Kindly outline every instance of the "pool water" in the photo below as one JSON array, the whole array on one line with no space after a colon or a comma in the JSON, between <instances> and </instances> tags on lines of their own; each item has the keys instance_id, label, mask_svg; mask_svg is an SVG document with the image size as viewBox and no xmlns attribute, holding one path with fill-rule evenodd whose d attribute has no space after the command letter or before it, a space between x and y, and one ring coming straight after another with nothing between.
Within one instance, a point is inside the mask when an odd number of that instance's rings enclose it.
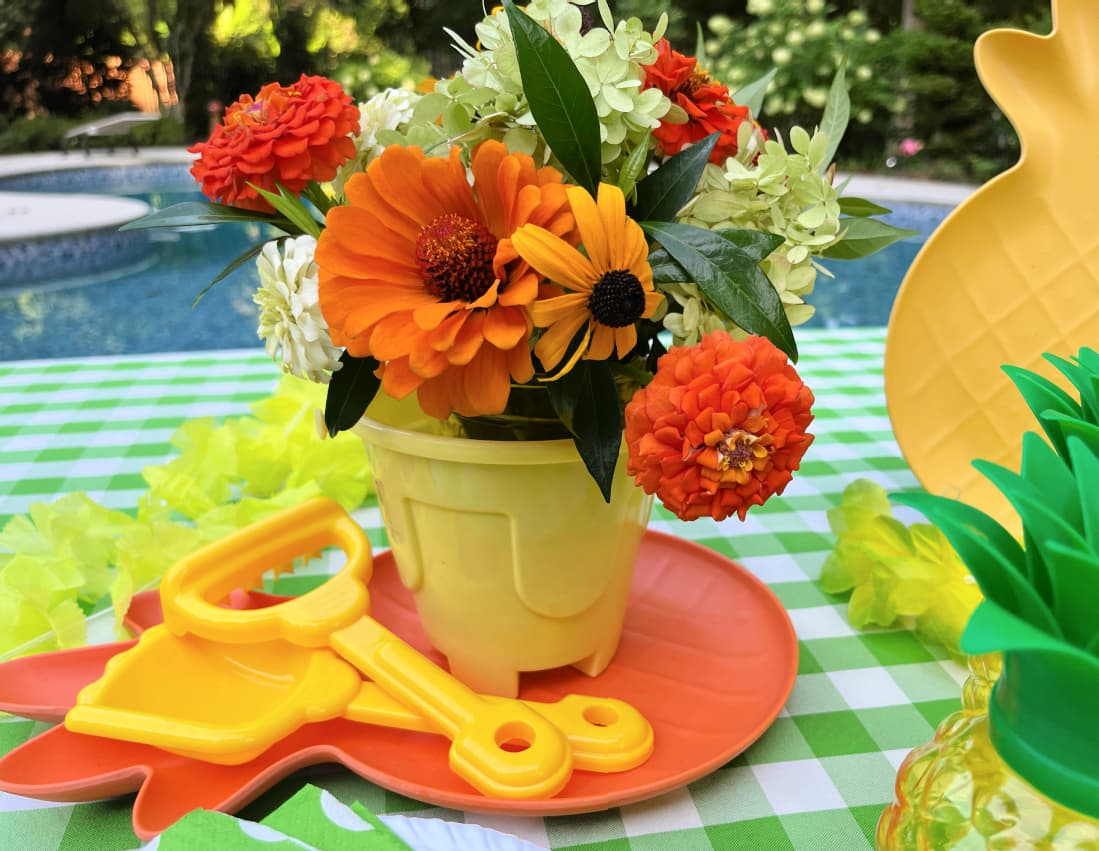
<instances>
[{"instance_id":1,"label":"pool water","mask_svg":"<svg viewBox=\"0 0 1099 851\"><path fill-rule=\"evenodd\" d=\"M211 289L192 311L191 304L197 294L229 263L249 247L266 238L265 227L253 223L194 229L161 229L145 232L146 244L123 267L86 276L78 268L62 278L34 282L0 281L0 360L257 347L257 308L251 300L259 280L254 263L247 263ZM828 262L837 279L818 278L817 287L810 299L818 311L806 327L885 326L897 288L922 242L949 211L947 206L896 204L890 222L920 231L921 236L896 244L870 258L848 262ZM0 180L0 188L15 191L97 192L139 198L159 208L181 201L202 199L184 165L163 165L135 168L85 169Z\"/></svg>"}]
</instances>

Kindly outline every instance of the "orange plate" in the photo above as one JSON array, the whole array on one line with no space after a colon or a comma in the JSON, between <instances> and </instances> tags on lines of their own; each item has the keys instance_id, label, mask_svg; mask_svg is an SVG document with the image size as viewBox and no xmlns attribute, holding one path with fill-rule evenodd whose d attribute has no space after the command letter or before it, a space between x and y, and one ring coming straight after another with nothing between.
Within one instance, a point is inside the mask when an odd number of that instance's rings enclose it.
<instances>
[{"instance_id":1,"label":"orange plate","mask_svg":"<svg viewBox=\"0 0 1099 851\"><path fill-rule=\"evenodd\" d=\"M45 750L7 766L28 783L16 792L79 801L136 788L150 758L166 764L157 790L142 789L133 816L139 834L151 835L195 806L234 811L296 769L334 760L383 787L421 801L460 810L548 816L590 812L643 800L693 781L720 767L753 743L772 723L792 690L797 668L797 642L786 611L765 585L741 567L713 551L675 537L650 531L642 542L620 649L609 669L593 680L569 668L523 675L523 698L550 701L578 692L624 699L638 708L653 725L656 745L650 761L628 772L605 774L578 771L554 799L520 801L485 798L447 769L448 742L442 737L343 722L308 725L252 763L231 768L184 760L147 748L114 742L121 749L140 749L94 779L71 764L81 739L64 738L73 774L66 781L41 764ZM370 585L373 616L436 662L442 658L427 645L409 594L401 584L389 552L377 557ZM137 628L159 615L158 606L130 613ZM352 734L355 747L340 746ZM165 785L173 787L170 795L158 794Z\"/></svg>"}]
</instances>

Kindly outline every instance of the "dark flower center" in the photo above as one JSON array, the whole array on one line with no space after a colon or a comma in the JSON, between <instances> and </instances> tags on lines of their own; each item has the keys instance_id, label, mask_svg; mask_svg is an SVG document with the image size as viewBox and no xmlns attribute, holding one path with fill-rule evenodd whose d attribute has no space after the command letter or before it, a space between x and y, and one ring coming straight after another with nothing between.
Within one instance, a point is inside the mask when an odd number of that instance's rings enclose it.
<instances>
[{"instance_id":1,"label":"dark flower center","mask_svg":"<svg viewBox=\"0 0 1099 851\"><path fill-rule=\"evenodd\" d=\"M711 85L713 81L710 75L706 72L700 69L696 68L686 80L681 85L678 90L690 98L700 89Z\"/></svg>"},{"instance_id":2,"label":"dark flower center","mask_svg":"<svg viewBox=\"0 0 1099 851\"><path fill-rule=\"evenodd\" d=\"M624 270L615 270L605 273L595 285L588 301L588 309L592 316L602 325L615 328L628 326L642 316L645 306L645 292L639 280L632 272Z\"/></svg>"},{"instance_id":3,"label":"dark flower center","mask_svg":"<svg viewBox=\"0 0 1099 851\"><path fill-rule=\"evenodd\" d=\"M498 240L481 224L458 214L448 213L438 217L420 232L416 245L416 259L427 290L441 301L474 301L484 294L496 280L493 263Z\"/></svg>"}]
</instances>

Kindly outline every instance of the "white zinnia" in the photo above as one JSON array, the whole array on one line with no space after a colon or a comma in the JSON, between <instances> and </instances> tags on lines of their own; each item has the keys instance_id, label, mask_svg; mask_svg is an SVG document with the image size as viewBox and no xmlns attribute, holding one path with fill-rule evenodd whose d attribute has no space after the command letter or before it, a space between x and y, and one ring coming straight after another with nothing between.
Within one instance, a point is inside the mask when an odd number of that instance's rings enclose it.
<instances>
[{"instance_id":1,"label":"white zinnia","mask_svg":"<svg viewBox=\"0 0 1099 851\"><path fill-rule=\"evenodd\" d=\"M411 120L415 105L420 97L418 93L403 89L386 89L360 105L360 132L356 139L356 155L340 166L333 181L333 187L339 196L343 196L345 183L353 174L365 171L368 164L384 150L385 146L378 141L377 133L384 130L397 130Z\"/></svg>"},{"instance_id":2,"label":"white zinnia","mask_svg":"<svg viewBox=\"0 0 1099 851\"><path fill-rule=\"evenodd\" d=\"M261 284L253 299L260 309L258 335L264 341L267 354L281 364L283 371L319 383L328 383L331 377L329 373L340 368L340 350L333 346L319 303L318 268L314 260L316 240L309 235L284 240L281 249L278 241L271 241L264 245L256 261Z\"/></svg>"}]
</instances>

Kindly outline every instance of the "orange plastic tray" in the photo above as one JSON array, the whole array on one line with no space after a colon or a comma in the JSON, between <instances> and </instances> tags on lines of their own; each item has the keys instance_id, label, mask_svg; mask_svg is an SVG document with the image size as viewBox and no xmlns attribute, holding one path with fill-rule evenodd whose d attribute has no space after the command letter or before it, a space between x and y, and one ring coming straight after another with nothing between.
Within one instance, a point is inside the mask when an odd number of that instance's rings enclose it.
<instances>
[{"instance_id":1,"label":"orange plastic tray","mask_svg":"<svg viewBox=\"0 0 1099 851\"><path fill-rule=\"evenodd\" d=\"M765 585L740 566L713 551L678 538L650 531L642 541L620 648L610 668L593 680L569 668L524 675L522 698L549 701L577 692L629 700L653 723L656 746L652 756L643 766L617 775L577 771L562 792L550 799L521 801L485 798L446 768L449 743L441 737L357 724L342 720L307 725L250 763L226 767L171 755L151 747L82 736L57 727L0 758L0 790L54 800L89 800L142 789L134 805L134 828L143 838L155 834L195 807L234 811L295 770L320 763L337 762L380 786L430 804L470 811L549 816L595 811L647 799L707 775L743 751L767 729L788 699L797 671L797 640L786 611ZM51 704L63 713L81 686L95 679L105 663L102 650L87 648L19 660L24 677L5 665L0 706L21 715L19 705L36 707L39 718ZM424 638L409 594L401 585L390 553L377 557L369 589L376 618L430 658L442 662ZM142 597L131 610L134 627L149 627L160 614L155 602ZM248 607L278 598L257 595L236 603ZM89 659L85 676L75 674L81 653Z\"/></svg>"}]
</instances>

